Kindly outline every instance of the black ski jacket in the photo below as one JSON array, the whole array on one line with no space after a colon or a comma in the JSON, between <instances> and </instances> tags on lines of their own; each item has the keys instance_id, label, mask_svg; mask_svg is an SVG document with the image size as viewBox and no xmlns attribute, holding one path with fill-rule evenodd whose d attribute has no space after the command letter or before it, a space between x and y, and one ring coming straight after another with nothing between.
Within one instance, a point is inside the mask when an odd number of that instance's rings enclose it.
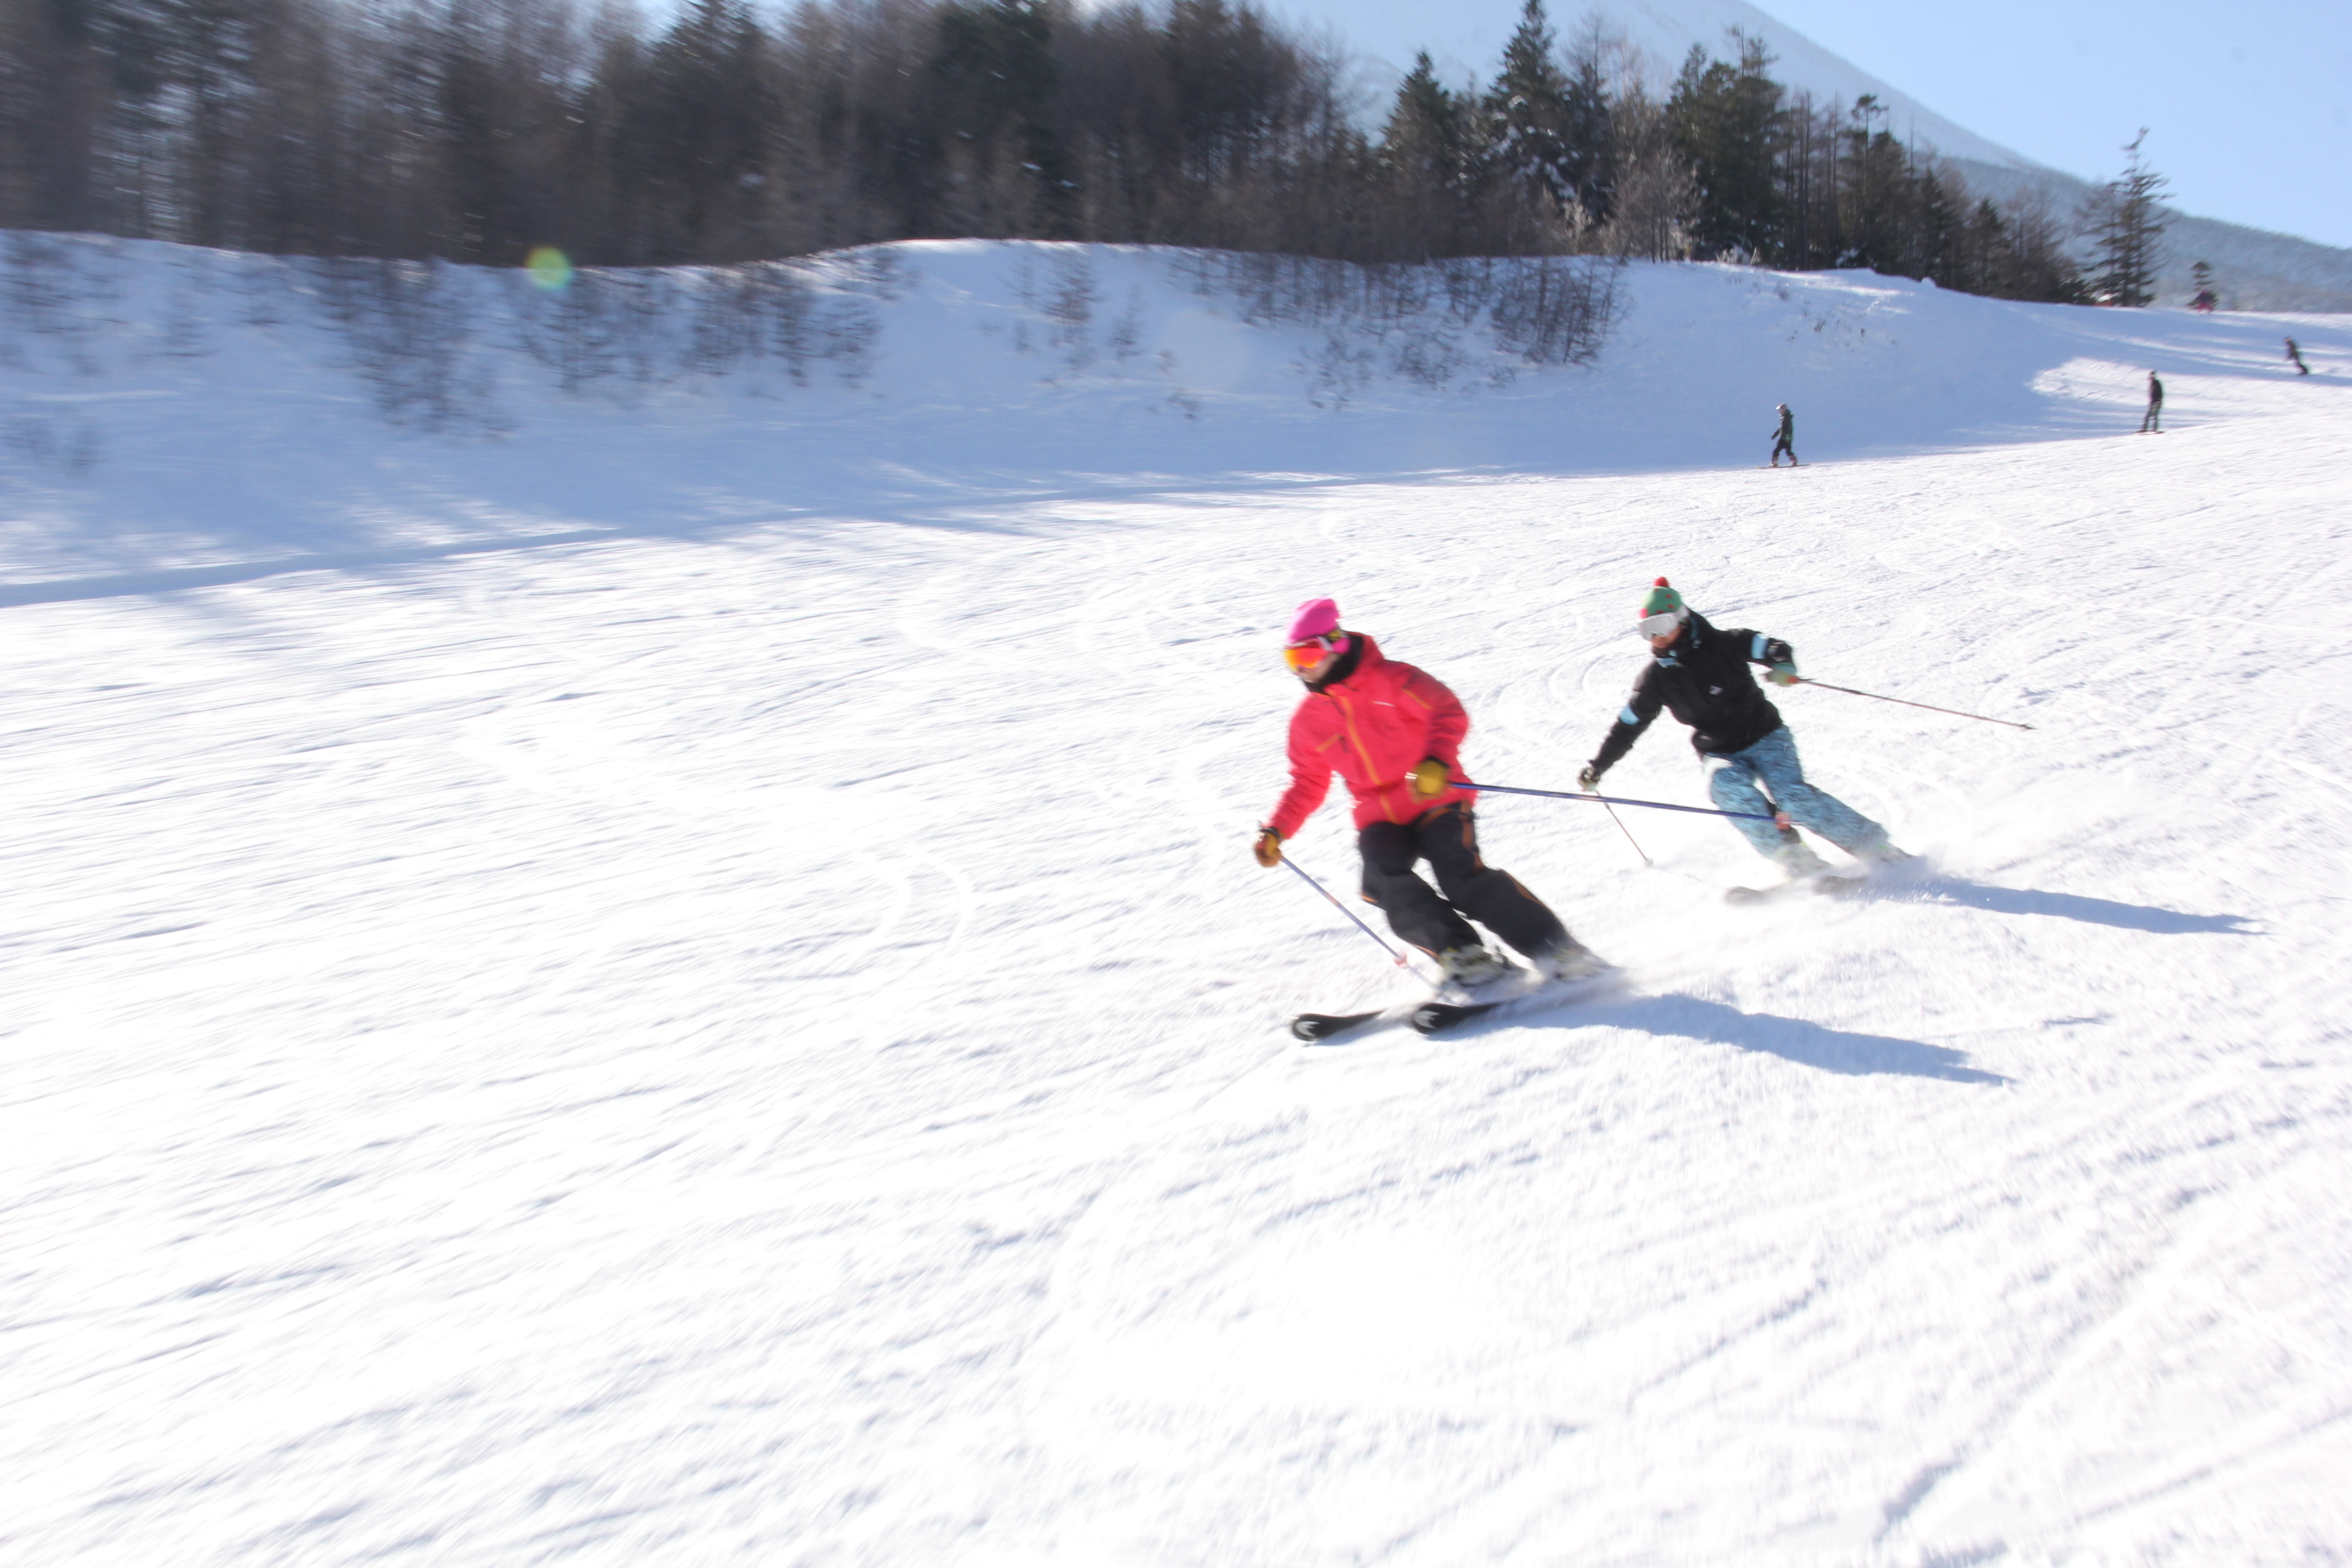
<instances>
[{"instance_id":1,"label":"black ski jacket","mask_svg":"<svg viewBox=\"0 0 2352 1568\"><path fill-rule=\"evenodd\" d=\"M1643 669L1625 705L1591 764L1598 776L1622 758L1664 708L1693 730L1692 745L1703 754L1726 754L1744 750L1782 726L1782 718L1757 684L1748 664L1794 665L1794 654L1787 643L1745 628L1717 629L1694 611L1680 639Z\"/></svg>"}]
</instances>

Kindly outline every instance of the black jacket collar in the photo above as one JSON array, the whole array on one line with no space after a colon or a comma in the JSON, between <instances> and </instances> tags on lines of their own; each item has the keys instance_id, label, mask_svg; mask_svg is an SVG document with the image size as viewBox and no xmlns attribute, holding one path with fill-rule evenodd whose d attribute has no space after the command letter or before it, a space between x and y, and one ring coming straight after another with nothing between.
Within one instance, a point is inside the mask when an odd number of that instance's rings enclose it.
<instances>
[{"instance_id":1,"label":"black jacket collar","mask_svg":"<svg viewBox=\"0 0 2352 1568\"><path fill-rule=\"evenodd\" d=\"M1696 612L1690 612L1680 637L1663 653L1654 652L1654 661L1662 667L1670 668L1678 667L1685 656L1696 653L1707 635L1716 629Z\"/></svg>"}]
</instances>

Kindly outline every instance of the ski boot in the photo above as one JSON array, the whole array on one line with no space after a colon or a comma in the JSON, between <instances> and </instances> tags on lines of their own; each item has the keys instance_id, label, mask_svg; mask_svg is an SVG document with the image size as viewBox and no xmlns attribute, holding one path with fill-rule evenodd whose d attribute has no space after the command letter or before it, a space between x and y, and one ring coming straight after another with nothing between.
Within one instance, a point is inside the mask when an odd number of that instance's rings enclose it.
<instances>
[{"instance_id":1,"label":"ski boot","mask_svg":"<svg viewBox=\"0 0 2352 1568\"><path fill-rule=\"evenodd\" d=\"M1481 945L1468 945L1444 950L1436 956L1447 981L1465 989L1473 989L1500 979L1512 972L1509 964Z\"/></svg>"},{"instance_id":2,"label":"ski boot","mask_svg":"<svg viewBox=\"0 0 2352 1568\"><path fill-rule=\"evenodd\" d=\"M1772 858L1791 881L1818 876L1829 870L1831 867L1808 847L1801 843L1785 844Z\"/></svg>"},{"instance_id":3,"label":"ski boot","mask_svg":"<svg viewBox=\"0 0 2352 1568\"><path fill-rule=\"evenodd\" d=\"M1569 983L1590 978L1609 967L1606 962L1570 937L1553 949L1533 957L1533 966L1539 975L1549 982Z\"/></svg>"}]
</instances>

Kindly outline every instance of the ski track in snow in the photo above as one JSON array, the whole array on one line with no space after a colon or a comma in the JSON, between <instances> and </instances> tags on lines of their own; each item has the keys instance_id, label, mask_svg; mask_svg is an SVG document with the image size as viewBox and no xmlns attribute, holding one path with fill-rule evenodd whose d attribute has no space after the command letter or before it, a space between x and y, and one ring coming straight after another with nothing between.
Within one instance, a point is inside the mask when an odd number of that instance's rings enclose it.
<instances>
[{"instance_id":1,"label":"ski track in snow","mask_svg":"<svg viewBox=\"0 0 2352 1568\"><path fill-rule=\"evenodd\" d=\"M1864 279L1636 268L1629 318L1602 365L1469 395L1371 386L1344 416L1307 409L1271 326L1251 374L1181 416L1123 382L1008 384L1003 417L868 409L872 388L684 411L533 404L502 445L388 431L336 407L277 472L280 385L180 367L84 378L127 413L86 477L21 466L8 481L0 1034L8 1053L0 1213L0 1559L28 1563L665 1562L1018 1564L2310 1563L2352 1557L2352 1246L2345 996L2352 391L2276 374L2280 330L2327 368L2352 350L2340 324L2012 308ZM1292 605L1318 593L1468 701L1468 765L1496 783L1568 788L1641 663L1629 606L1664 571L1715 620L1782 634L1821 679L2032 723L2029 733L1802 688L1780 695L1812 776L1928 858L1861 899L1723 905L1761 865L1719 822L1624 810L1654 870L1587 805L1488 796L1484 842L1625 975L1582 1003L1426 1040L1402 1029L1307 1050L1283 1032L1293 1011L1376 1005L1406 983L1325 904L1246 852L1280 788L1291 685L1273 652ZM1014 247L935 247L903 308L917 328L981 311ZM887 316L876 387L955 400L1024 363L987 339L908 370ZM1858 384L1798 405L1805 469L1759 473L1773 390L1833 352ZM1610 776L1617 795L1704 802L1684 733L1664 720ZM1354 886L1343 790L1291 847L1336 892ZM1169 321L1205 307L1129 252L1101 261ZM398 538L349 521L375 464L392 512L455 498ZM1707 460L1686 428L1735 394L1755 439ZM664 460L711 509L689 528L646 524ZM1399 472L1365 456L1476 442L1493 462ZM2171 434L2129 437L2147 363L2166 367ZM1864 359L1860 327L1889 313L1934 354ZM19 406L62 395L21 354L0 370ZM284 570L313 500L330 558ZM870 505L843 444L874 421ZM111 331L142 331L135 251ZM228 470L255 510L200 494Z\"/></svg>"}]
</instances>

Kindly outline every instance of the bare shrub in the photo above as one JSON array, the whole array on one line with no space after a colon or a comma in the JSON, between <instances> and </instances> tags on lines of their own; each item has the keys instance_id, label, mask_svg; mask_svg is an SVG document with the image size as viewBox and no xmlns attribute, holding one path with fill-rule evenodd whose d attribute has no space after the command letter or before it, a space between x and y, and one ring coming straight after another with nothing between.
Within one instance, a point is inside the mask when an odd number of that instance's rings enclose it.
<instances>
[{"instance_id":1,"label":"bare shrub","mask_svg":"<svg viewBox=\"0 0 2352 1568\"><path fill-rule=\"evenodd\" d=\"M1128 301L1118 317L1114 320L1106 336L1106 345L1110 351L1115 362L1123 364L1136 357L1139 352L1144 306L1139 289L1130 290Z\"/></svg>"},{"instance_id":2,"label":"bare shrub","mask_svg":"<svg viewBox=\"0 0 2352 1568\"><path fill-rule=\"evenodd\" d=\"M1048 342L1063 358L1073 374L1083 373L1096 358L1091 334L1095 307L1103 300L1089 256L1083 250L1058 254L1054 260L1054 276L1043 303L1043 312L1048 321Z\"/></svg>"},{"instance_id":3,"label":"bare shrub","mask_svg":"<svg viewBox=\"0 0 2352 1568\"><path fill-rule=\"evenodd\" d=\"M322 258L308 263L311 289L341 342L350 365L371 389L379 411L389 422L445 430L485 413L485 381L467 374L471 321L463 275L446 263L386 261L363 258Z\"/></svg>"},{"instance_id":4,"label":"bare shrub","mask_svg":"<svg viewBox=\"0 0 2352 1568\"><path fill-rule=\"evenodd\" d=\"M1536 365L1552 365L1590 363L1599 353L1617 316L1621 264L1596 258L1516 258L1501 267L1489 313L1497 346Z\"/></svg>"}]
</instances>

